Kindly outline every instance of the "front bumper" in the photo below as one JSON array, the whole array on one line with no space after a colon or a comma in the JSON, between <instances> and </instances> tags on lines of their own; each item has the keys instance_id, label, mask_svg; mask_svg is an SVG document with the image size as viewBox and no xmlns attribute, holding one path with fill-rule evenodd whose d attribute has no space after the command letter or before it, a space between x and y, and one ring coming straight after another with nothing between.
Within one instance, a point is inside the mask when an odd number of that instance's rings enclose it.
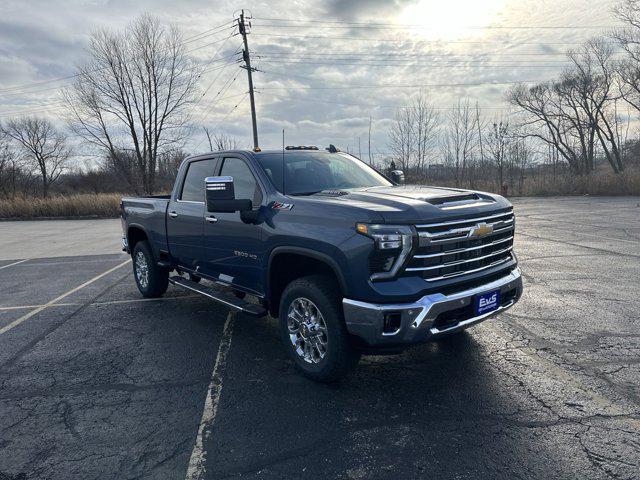
<instances>
[{"instance_id":1,"label":"front bumper","mask_svg":"<svg viewBox=\"0 0 640 480\"><path fill-rule=\"evenodd\" d=\"M358 337L370 346L398 346L427 341L447 335L467 328L509 308L517 302L522 293L522 280L519 268L515 268L503 277L483 285L447 295L439 293L427 295L415 302L402 304L376 304L343 298L343 306L346 325L349 333ZM497 289L501 290L501 303L498 309L478 316L474 316L473 303L475 295ZM385 331L385 323L393 316L394 329Z\"/></svg>"}]
</instances>

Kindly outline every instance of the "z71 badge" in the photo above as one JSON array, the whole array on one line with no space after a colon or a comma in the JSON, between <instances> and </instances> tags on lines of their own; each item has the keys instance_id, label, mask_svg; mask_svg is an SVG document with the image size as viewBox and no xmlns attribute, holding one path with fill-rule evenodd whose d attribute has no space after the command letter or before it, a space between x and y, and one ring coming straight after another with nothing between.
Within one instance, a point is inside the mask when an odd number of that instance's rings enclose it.
<instances>
[{"instance_id":1,"label":"z71 badge","mask_svg":"<svg viewBox=\"0 0 640 480\"><path fill-rule=\"evenodd\" d=\"M273 202L272 209L277 210L290 210L293 208L294 204L288 203Z\"/></svg>"}]
</instances>

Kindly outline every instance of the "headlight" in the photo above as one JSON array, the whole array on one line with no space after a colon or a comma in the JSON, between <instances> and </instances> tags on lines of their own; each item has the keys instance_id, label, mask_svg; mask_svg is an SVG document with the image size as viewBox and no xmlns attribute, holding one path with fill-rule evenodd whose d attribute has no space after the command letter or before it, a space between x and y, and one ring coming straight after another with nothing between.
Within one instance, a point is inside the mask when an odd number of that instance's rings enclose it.
<instances>
[{"instance_id":1,"label":"headlight","mask_svg":"<svg viewBox=\"0 0 640 480\"><path fill-rule=\"evenodd\" d=\"M370 259L370 266L372 273L371 280L381 280L394 278L407 259L412 249L414 233L410 226L403 225L367 224L359 223L356 226L356 231L361 234L365 235L374 240L375 244L375 249Z\"/></svg>"}]
</instances>

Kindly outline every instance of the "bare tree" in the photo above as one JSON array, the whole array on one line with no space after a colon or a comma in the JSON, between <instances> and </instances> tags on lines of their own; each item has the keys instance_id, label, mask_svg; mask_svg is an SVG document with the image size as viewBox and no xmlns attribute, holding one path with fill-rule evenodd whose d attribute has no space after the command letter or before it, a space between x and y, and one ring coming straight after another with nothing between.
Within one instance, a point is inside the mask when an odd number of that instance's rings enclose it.
<instances>
[{"instance_id":1,"label":"bare tree","mask_svg":"<svg viewBox=\"0 0 640 480\"><path fill-rule=\"evenodd\" d=\"M443 144L445 162L453 169L456 186L461 186L465 178L469 179L471 185L473 185L473 176L468 173L473 167L475 151L478 145L478 131L476 123L478 116L471 110L469 99L459 99L457 103L447 116Z\"/></svg>"},{"instance_id":2,"label":"bare tree","mask_svg":"<svg viewBox=\"0 0 640 480\"><path fill-rule=\"evenodd\" d=\"M76 80L71 89L64 93L70 112L69 122L72 130L92 145L115 157L120 150L133 153L145 193L154 192L158 156L164 152L179 148L187 133L188 107L192 102L198 74L191 64L177 28L164 28L158 20L146 14L128 26L124 31L117 33L102 30L92 34L88 50L90 60L79 68Z\"/></svg>"},{"instance_id":3,"label":"bare tree","mask_svg":"<svg viewBox=\"0 0 640 480\"><path fill-rule=\"evenodd\" d=\"M619 82L620 93L623 100L634 110L637 116L640 112L640 1L636 0L622 0L614 9L614 13L619 20L625 24L625 27L616 30L612 32L611 36L618 45L624 51L624 58L616 63L616 69Z\"/></svg>"},{"instance_id":4,"label":"bare tree","mask_svg":"<svg viewBox=\"0 0 640 480\"><path fill-rule=\"evenodd\" d=\"M415 169L417 174L424 174L429 159L433 153L438 143L440 117L437 111L424 95L420 93L409 106L401 109L396 113L395 121L391 128L389 148L403 170L407 171L411 168Z\"/></svg>"},{"instance_id":5,"label":"bare tree","mask_svg":"<svg viewBox=\"0 0 640 480\"><path fill-rule=\"evenodd\" d=\"M239 149L239 145L238 141L234 138L227 135L223 133L215 134L217 133L211 133L207 127L203 127L209 144L210 151L219 151Z\"/></svg>"},{"instance_id":6,"label":"bare tree","mask_svg":"<svg viewBox=\"0 0 640 480\"><path fill-rule=\"evenodd\" d=\"M389 135L389 148L392 153L395 160L401 169L408 173L410 166L414 148L413 125L412 115L410 110L406 108L401 108L396 113Z\"/></svg>"},{"instance_id":7,"label":"bare tree","mask_svg":"<svg viewBox=\"0 0 640 480\"><path fill-rule=\"evenodd\" d=\"M115 180L121 187L125 191L133 191L137 196L141 192L139 177L140 173L137 167L136 157L133 152L125 151L116 151L114 152L108 152L102 163L101 170Z\"/></svg>"},{"instance_id":8,"label":"bare tree","mask_svg":"<svg viewBox=\"0 0 640 480\"><path fill-rule=\"evenodd\" d=\"M10 138L3 132L1 124L0 127L0 194L5 197L9 195L12 174L11 167L16 157L10 146ZM16 185L14 181L12 185Z\"/></svg>"},{"instance_id":9,"label":"bare tree","mask_svg":"<svg viewBox=\"0 0 640 480\"><path fill-rule=\"evenodd\" d=\"M524 184L527 172L534 159L535 153L528 138L521 136L516 132L511 132L511 136L508 143L506 162L509 184L517 188L517 194L523 195Z\"/></svg>"},{"instance_id":10,"label":"bare tree","mask_svg":"<svg viewBox=\"0 0 640 480\"><path fill-rule=\"evenodd\" d=\"M623 171L623 164L618 139L618 121L615 103L618 97L615 86L616 82L613 61L614 52L609 42L602 38L595 38L588 41L577 50L570 51L568 55L573 64L572 68L564 73L560 84L565 86L569 89L565 92L570 102L574 101L582 112L587 116L588 124L586 129L590 135L596 134L607 159L615 173ZM585 165L587 171L593 170L593 165Z\"/></svg>"},{"instance_id":11,"label":"bare tree","mask_svg":"<svg viewBox=\"0 0 640 480\"><path fill-rule=\"evenodd\" d=\"M566 94L566 90L571 90L561 83L546 82L529 87L523 84L515 86L508 92L507 99L513 105L520 108L525 116L520 126L524 136L536 138L551 146L564 158L575 173L581 174L585 173L585 165L592 165L594 138L595 131L593 126L586 122L574 100Z\"/></svg>"},{"instance_id":12,"label":"bare tree","mask_svg":"<svg viewBox=\"0 0 640 480\"><path fill-rule=\"evenodd\" d=\"M11 120L2 127L3 133L13 141L24 159L31 164L32 168L40 173L42 187L42 194L45 199L48 195L50 186L59 178L70 155L70 151L65 138L48 120L35 117L23 117L23 118Z\"/></svg>"},{"instance_id":13,"label":"bare tree","mask_svg":"<svg viewBox=\"0 0 640 480\"><path fill-rule=\"evenodd\" d=\"M510 136L509 124L504 118L496 118L492 123L486 136L486 145L491 162L497 171L497 177L498 189L504 184L505 180L504 176L509 144Z\"/></svg>"},{"instance_id":14,"label":"bare tree","mask_svg":"<svg viewBox=\"0 0 640 480\"><path fill-rule=\"evenodd\" d=\"M411 105L410 110L413 120L414 152L414 164L419 173L423 173L428 164L428 160L431 156L438 142L439 132L439 113L421 92Z\"/></svg>"}]
</instances>

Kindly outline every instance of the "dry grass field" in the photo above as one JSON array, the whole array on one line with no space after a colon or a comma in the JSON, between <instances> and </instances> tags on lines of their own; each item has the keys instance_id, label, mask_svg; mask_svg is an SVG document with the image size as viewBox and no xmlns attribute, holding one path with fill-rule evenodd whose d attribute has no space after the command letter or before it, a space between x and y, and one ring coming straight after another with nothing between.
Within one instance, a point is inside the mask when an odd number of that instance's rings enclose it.
<instances>
[{"instance_id":1,"label":"dry grass field","mask_svg":"<svg viewBox=\"0 0 640 480\"><path fill-rule=\"evenodd\" d=\"M94 218L114 218L119 216L119 201L124 194L116 193L110 194L91 194L58 195L47 198L20 196L10 199L0 199L0 219L67 218L89 217ZM576 195L611 196L640 195L640 170L634 168L626 171L621 176L608 172L600 172L594 175L579 177L569 174L559 174L554 177L542 175L525 177L522 189L515 185L509 185L508 196L553 196ZM497 193L501 193L495 182L478 180L473 186L465 185L461 188L469 188ZM408 177L407 183L418 183L442 186L454 186L453 181L439 181L431 179L416 180Z\"/></svg>"},{"instance_id":2,"label":"dry grass field","mask_svg":"<svg viewBox=\"0 0 640 480\"><path fill-rule=\"evenodd\" d=\"M115 217L119 216L119 204L122 194L79 194L64 196L53 196L48 199L18 196L12 199L0 199L0 219L53 218L97 217L102 218Z\"/></svg>"}]
</instances>

